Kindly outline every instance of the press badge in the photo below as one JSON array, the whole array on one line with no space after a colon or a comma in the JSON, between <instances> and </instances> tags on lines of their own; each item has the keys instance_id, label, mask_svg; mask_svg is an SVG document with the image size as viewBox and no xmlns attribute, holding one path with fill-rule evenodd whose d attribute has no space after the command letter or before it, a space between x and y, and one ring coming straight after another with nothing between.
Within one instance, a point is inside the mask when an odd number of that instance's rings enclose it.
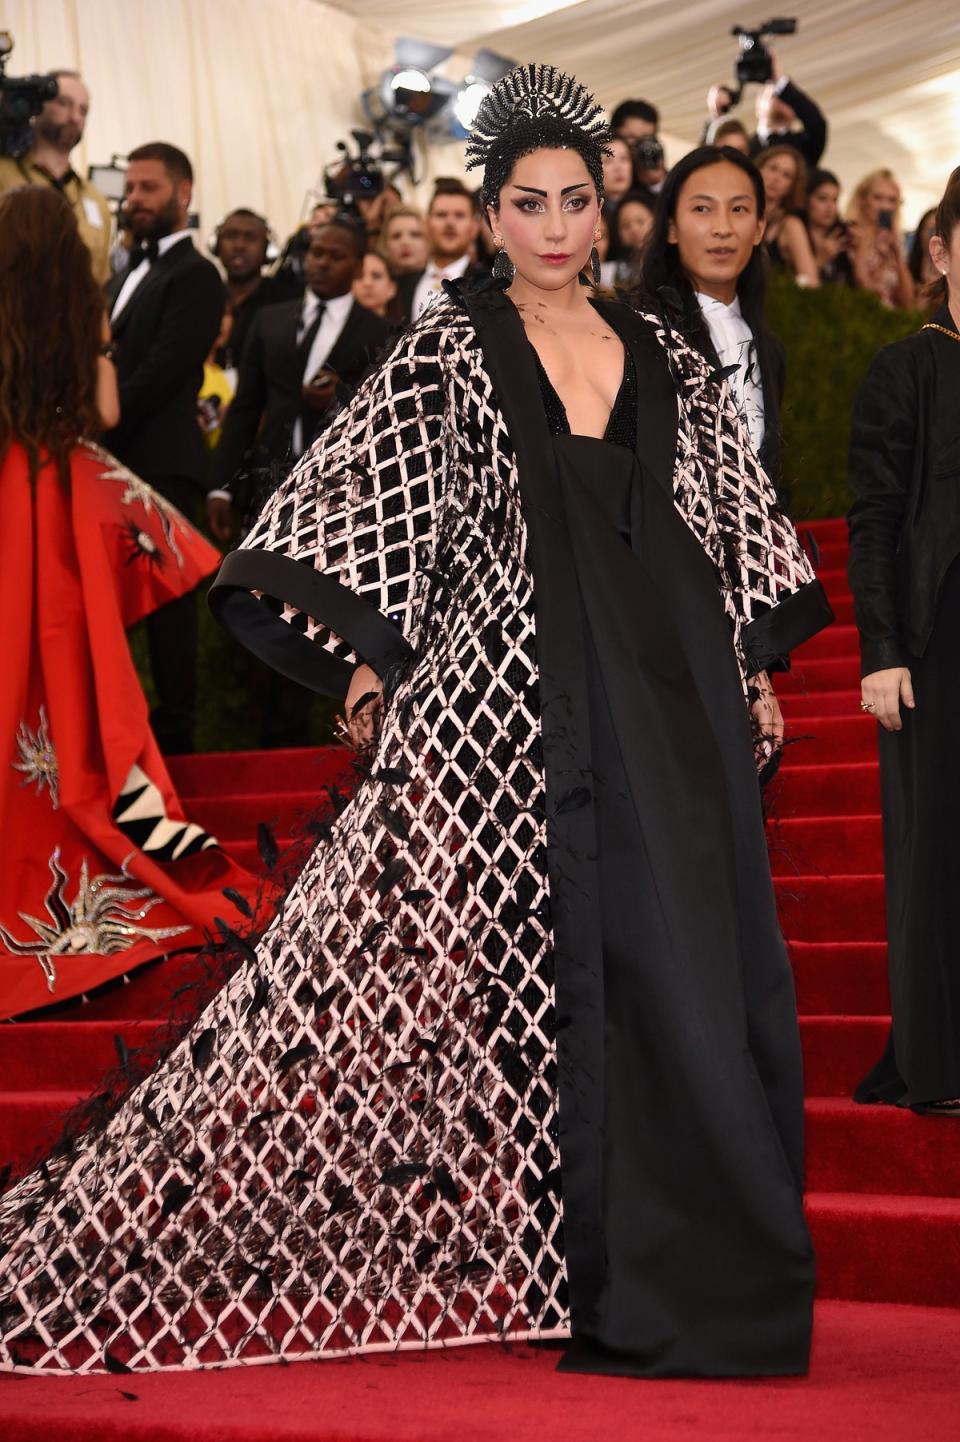
<instances>
[{"instance_id":1,"label":"press badge","mask_svg":"<svg viewBox=\"0 0 960 1442\"><path fill-rule=\"evenodd\" d=\"M99 208L95 200L91 197L85 195L82 199L84 212L88 224L98 229L103 229L103 219Z\"/></svg>"}]
</instances>

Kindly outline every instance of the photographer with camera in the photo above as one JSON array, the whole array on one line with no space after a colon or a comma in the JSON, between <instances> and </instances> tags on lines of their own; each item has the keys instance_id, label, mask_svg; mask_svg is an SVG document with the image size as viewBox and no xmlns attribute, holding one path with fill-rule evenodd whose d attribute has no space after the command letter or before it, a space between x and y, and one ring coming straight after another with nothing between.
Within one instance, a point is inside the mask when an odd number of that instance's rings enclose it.
<instances>
[{"instance_id":1,"label":"photographer with camera","mask_svg":"<svg viewBox=\"0 0 960 1442\"><path fill-rule=\"evenodd\" d=\"M0 192L23 186L42 186L60 191L75 215L80 236L90 253L94 276L99 285L104 285L110 277L111 216L106 199L98 189L74 170L69 157L82 139L90 104L90 95L77 71L62 69L52 72L49 78L57 83L57 94L45 103L33 120L29 148L18 156L0 154Z\"/></svg>"},{"instance_id":2,"label":"photographer with camera","mask_svg":"<svg viewBox=\"0 0 960 1442\"><path fill-rule=\"evenodd\" d=\"M849 253L851 240L849 228L839 215L839 181L833 173L821 168L811 175L808 187L806 210L806 226L821 284L837 284L855 287L857 283Z\"/></svg>"},{"instance_id":3,"label":"photographer with camera","mask_svg":"<svg viewBox=\"0 0 960 1442\"><path fill-rule=\"evenodd\" d=\"M901 190L893 173L886 168L873 171L863 178L855 188L848 211L852 265L857 282L863 288L876 294L886 308L909 308L914 304L915 286L907 264L900 222Z\"/></svg>"},{"instance_id":4,"label":"photographer with camera","mask_svg":"<svg viewBox=\"0 0 960 1442\"><path fill-rule=\"evenodd\" d=\"M703 136L716 142L716 123L738 103L744 86L749 83L761 84L756 101L757 129L750 142L751 155L775 145L790 145L800 152L809 168L817 167L826 146L827 122L817 103L784 74L775 50L763 41L771 34L788 35L796 31L796 20L770 20L753 32L736 26L733 33L739 37L740 45L734 86L723 82L710 88L707 97L709 117Z\"/></svg>"}]
</instances>

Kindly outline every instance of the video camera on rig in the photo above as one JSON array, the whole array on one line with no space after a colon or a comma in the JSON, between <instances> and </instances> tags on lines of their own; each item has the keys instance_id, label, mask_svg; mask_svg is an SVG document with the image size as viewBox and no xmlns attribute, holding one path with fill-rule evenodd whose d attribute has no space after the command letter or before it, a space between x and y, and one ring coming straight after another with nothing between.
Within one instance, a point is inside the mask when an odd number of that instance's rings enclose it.
<instances>
[{"instance_id":1,"label":"video camera on rig","mask_svg":"<svg viewBox=\"0 0 960 1442\"><path fill-rule=\"evenodd\" d=\"M6 64L15 44L9 31L0 31L0 155L18 158L29 150L33 142L31 121L42 109L46 102L56 97L59 88L57 79L51 75L34 75L15 78L8 77L5 72Z\"/></svg>"},{"instance_id":2,"label":"video camera on rig","mask_svg":"<svg viewBox=\"0 0 960 1442\"><path fill-rule=\"evenodd\" d=\"M356 146L356 154L351 154L348 142L337 141L337 148L344 158L331 164L324 170L324 183L327 195L336 202L341 209L352 214L359 214L358 202L365 199L374 199L381 194L389 178L383 171L384 164L396 165L394 175L407 166L409 158L405 150L380 147L377 155L372 154L376 139L372 133L360 130L351 130L351 135Z\"/></svg>"},{"instance_id":3,"label":"video camera on rig","mask_svg":"<svg viewBox=\"0 0 960 1442\"><path fill-rule=\"evenodd\" d=\"M765 84L772 79L772 58L764 40L770 36L790 35L796 33L798 21L794 18L774 18L751 30L740 26L734 26L730 32L739 38L739 51L736 62L736 85L731 88L732 104L738 103L744 86L751 83Z\"/></svg>"}]
</instances>

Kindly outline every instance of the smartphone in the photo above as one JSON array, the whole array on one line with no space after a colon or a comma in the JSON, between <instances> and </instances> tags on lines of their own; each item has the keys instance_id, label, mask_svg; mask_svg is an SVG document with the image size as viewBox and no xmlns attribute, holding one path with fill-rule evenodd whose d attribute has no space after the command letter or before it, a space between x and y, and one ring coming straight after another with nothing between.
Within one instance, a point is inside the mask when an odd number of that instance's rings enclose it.
<instances>
[{"instance_id":1,"label":"smartphone","mask_svg":"<svg viewBox=\"0 0 960 1442\"><path fill-rule=\"evenodd\" d=\"M892 230L894 215L893 211L887 210L883 210L878 213L877 224L879 229Z\"/></svg>"}]
</instances>

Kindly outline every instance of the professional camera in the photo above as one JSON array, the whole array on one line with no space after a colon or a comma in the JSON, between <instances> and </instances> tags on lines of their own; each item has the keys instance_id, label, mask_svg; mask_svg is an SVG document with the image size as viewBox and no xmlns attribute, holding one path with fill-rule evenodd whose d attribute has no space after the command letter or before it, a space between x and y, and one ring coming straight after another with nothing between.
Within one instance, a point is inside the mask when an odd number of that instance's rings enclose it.
<instances>
[{"instance_id":1,"label":"professional camera","mask_svg":"<svg viewBox=\"0 0 960 1442\"><path fill-rule=\"evenodd\" d=\"M46 102L56 97L59 87L56 78L51 75L33 75L14 79L6 76L5 65L13 49L13 39L9 32L3 30L0 34L0 155L16 158L26 153L31 147L33 140L31 121L42 109Z\"/></svg>"},{"instance_id":2,"label":"professional camera","mask_svg":"<svg viewBox=\"0 0 960 1442\"><path fill-rule=\"evenodd\" d=\"M633 157L636 170L642 172L659 169L665 167L665 154L663 146L658 138L654 135L647 135L638 139L633 148Z\"/></svg>"},{"instance_id":3,"label":"professional camera","mask_svg":"<svg viewBox=\"0 0 960 1442\"><path fill-rule=\"evenodd\" d=\"M734 102L738 99L744 85L751 83L766 84L772 77L772 61L769 51L763 42L766 37L795 34L798 21L794 18L773 18L752 30L739 26L733 27L731 33L739 38L739 52L736 63L736 77L737 85Z\"/></svg>"},{"instance_id":4,"label":"professional camera","mask_svg":"<svg viewBox=\"0 0 960 1442\"><path fill-rule=\"evenodd\" d=\"M348 213L357 214L357 202L366 199L373 199L380 195L391 176L385 175L383 165L392 163L398 170L406 167L408 156L404 150L379 147L379 153L374 155L375 136L369 132L353 129L351 133L357 152L352 154L346 141L337 141L337 148L344 158L331 164L323 171L326 194Z\"/></svg>"}]
</instances>

